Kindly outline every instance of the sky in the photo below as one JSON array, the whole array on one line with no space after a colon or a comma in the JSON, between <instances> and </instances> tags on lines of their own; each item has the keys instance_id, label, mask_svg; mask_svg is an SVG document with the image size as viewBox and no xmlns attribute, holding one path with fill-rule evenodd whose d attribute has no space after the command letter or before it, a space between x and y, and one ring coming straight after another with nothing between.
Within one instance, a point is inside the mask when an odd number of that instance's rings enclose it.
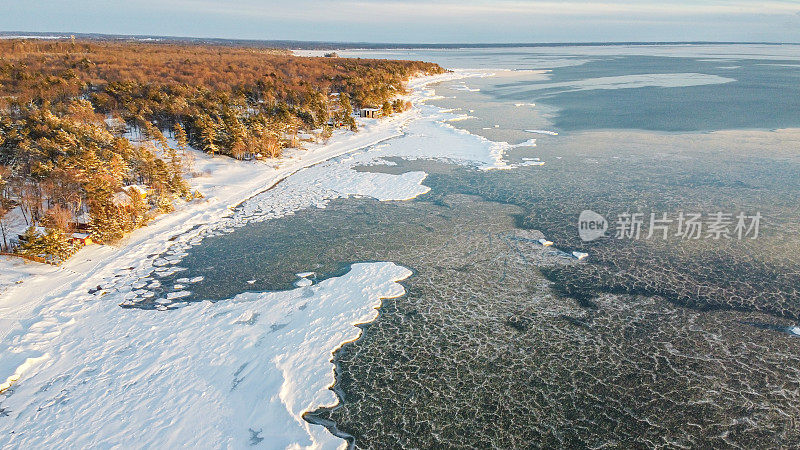
<instances>
[{"instance_id":1,"label":"sky","mask_svg":"<svg viewBox=\"0 0 800 450\"><path fill-rule=\"evenodd\" d=\"M311 1L203 0L0 0L0 31L64 32L282 40L345 42L426 43L597 42L630 41L733 41L800 42L800 0L734 1L699 0L605 0L601 1L569 0L564 1L484 0L377 0L369 1L335 0Z\"/></svg>"}]
</instances>

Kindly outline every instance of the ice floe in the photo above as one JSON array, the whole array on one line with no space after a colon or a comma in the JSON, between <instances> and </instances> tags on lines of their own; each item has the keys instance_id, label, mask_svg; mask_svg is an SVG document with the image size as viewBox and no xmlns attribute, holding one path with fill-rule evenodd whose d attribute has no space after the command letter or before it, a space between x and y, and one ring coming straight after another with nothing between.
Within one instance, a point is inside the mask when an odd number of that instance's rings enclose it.
<instances>
[{"instance_id":1,"label":"ice floe","mask_svg":"<svg viewBox=\"0 0 800 450\"><path fill-rule=\"evenodd\" d=\"M686 87L735 82L735 79L716 75L697 73L652 73L650 74L641 74L591 78L563 82L537 83L526 86L530 91L543 90L553 90L559 92L568 92L592 90L602 90L625 89L652 87L661 87L665 88L676 87Z\"/></svg>"},{"instance_id":2,"label":"ice floe","mask_svg":"<svg viewBox=\"0 0 800 450\"><path fill-rule=\"evenodd\" d=\"M464 83L462 81L462 83L451 85L450 88L456 90L461 91L474 92L478 92L481 90L478 88L471 88Z\"/></svg>"},{"instance_id":3,"label":"ice floe","mask_svg":"<svg viewBox=\"0 0 800 450\"><path fill-rule=\"evenodd\" d=\"M576 259L581 260L582 260L588 257L589 256L588 253L577 251L573 251L572 254Z\"/></svg>"},{"instance_id":4,"label":"ice floe","mask_svg":"<svg viewBox=\"0 0 800 450\"><path fill-rule=\"evenodd\" d=\"M298 287L312 286L313 282L313 281L307 278L301 278L295 282L294 285Z\"/></svg>"},{"instance_id":5,"label":"ice floe","mask_svg":"<svg viewBox=\"0 0 800 450\"><path fill-rule=\"evenodd\" d=\"M558 133L553 131L544 130L540 130L526 129L525 131L530 133L547 135L556 136L558 135Z\"/></svg>"}]
</instances>

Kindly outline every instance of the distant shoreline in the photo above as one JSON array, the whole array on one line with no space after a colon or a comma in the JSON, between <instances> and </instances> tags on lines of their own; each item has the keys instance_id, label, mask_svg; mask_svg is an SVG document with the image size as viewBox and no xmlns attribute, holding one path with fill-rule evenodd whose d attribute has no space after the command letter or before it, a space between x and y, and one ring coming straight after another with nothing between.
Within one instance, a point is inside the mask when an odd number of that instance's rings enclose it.
<instances>
[{"instance_id":1,"label":"distant shoreline","mask_svg":"<svg viewBox=\"0 0 800 450\"><path fill-rule=\"evenodd\" d=\"M317 41L238 39L174 36L144 35L126 35L97 33L57 32L0 31L0 39L68 39L72 36L79 39L104 41L111 40L130 40L134 41L207 44L229 46L238 46L311 50L356 49L445 49L478 48L557 47L595 47L620 46L690 45L800 45L800 42L738 41L632 41L586 42L478 43L400 43Z\"/></svg>"}]
</instances>

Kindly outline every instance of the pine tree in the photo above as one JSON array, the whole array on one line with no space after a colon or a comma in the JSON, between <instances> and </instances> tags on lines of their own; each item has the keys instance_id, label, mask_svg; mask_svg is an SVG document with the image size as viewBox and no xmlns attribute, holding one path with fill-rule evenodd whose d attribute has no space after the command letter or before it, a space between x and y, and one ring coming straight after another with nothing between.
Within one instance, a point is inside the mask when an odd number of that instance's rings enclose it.
<instances>
[{"instance_id":1,"label":"pine tree","mask_svg":"<svg viewBox=\"0 0 800 450\"><path fill-rule=\"evenodd\" d=\"M219 151L215 143L217 135L216 131L210 120L202 126L201 131L201 136L204 146L204 150L212 155L212 157Z\"/></svg>"},{"instance_id":2,"label":"pine tree","mask_svg":"<svg viewBox=\"0 0 800 450\"><path fill-rule=\"evenodd\" d=\"M346 125L353 131L357 131L357 125L353 117L353 108L348 95L341 93L339 99L340 104L341 108L341 121Z\"/></svg>"},{"instance_id":3,"label":"pine tree","mask_svg":"<svg viewBox=\"0 0 800 450\"><path fill-rule=\"evenodd\" d=\"M180 123L176 122L174 128L174 132L177 143L177 148L180 153L180 157L182 165L181 169L183 173L191 173L193 170L193 156L188 152L189 146L188 137L184 128Z\"/></svg>"},{"instance_id":4,"label":"pine tree","mask_svg":"<svg viewBox=\"0 0 800 450\"><path fill-rule=\"evenodd\" d=\"M184 128L180 123L176 123L173 130L175 135L178 150L183 153L187 152L188 146L188 138L186 132Z\"/></svg>"},{"instance_id":5,"label":"pine tree","mask_svg":"<svg viewBox=\"0 0 800 450\"><path fill-rule=\"evenodd\" d=\"M45 233L40 239L41 251L40 256L47 258L53 257L60 262L65 260L70 256L71 248L66 235L61 230L48 228Z\"/></svg>"},{"instance_id":6,"label":"pine tree","mask_svg":"<svg viewBox=\"0 0 800 450\"><path fill-rule=\"evenodd\" d=\"M20 245L17 251L21 254L32 256L37 256L41 254L42 249L41 234L39 234L34 226L29 226L26 230L22 236L21 235Z\"/></svg>"}]
</instances>

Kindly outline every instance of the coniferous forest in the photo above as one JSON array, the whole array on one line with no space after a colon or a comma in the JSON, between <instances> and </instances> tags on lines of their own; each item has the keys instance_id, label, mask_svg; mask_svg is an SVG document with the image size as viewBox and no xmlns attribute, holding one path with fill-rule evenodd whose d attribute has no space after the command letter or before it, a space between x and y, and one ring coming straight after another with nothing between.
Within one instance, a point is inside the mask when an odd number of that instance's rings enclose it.
<instances>
[{"instance_id":1,"label":"coniferous forest","mask_svg":"<svg viewBox=\"0 0 800 450\"><path fill-rule=\"evenodd\" d=\"M420 62L295 56L284 50L194 44L86 41L0 40L0 240L0 249L57 262L66 259L84 242L73 239L77 229L98 242L113 242L159 213L169 212L180 198L190 200L202 193L192 192L184 178L191 169L187 148L239 159L279 157L283 148L297 145L298 132L313 130L326 137L336 126L356 130L353 109L374 106L387 115L410 106L398 97L406 92L405 83L411 76L444 72L438 65ZM29 228L15 246L6 219L11 210L22 215Z\"/></svg>"}]
</instances>

